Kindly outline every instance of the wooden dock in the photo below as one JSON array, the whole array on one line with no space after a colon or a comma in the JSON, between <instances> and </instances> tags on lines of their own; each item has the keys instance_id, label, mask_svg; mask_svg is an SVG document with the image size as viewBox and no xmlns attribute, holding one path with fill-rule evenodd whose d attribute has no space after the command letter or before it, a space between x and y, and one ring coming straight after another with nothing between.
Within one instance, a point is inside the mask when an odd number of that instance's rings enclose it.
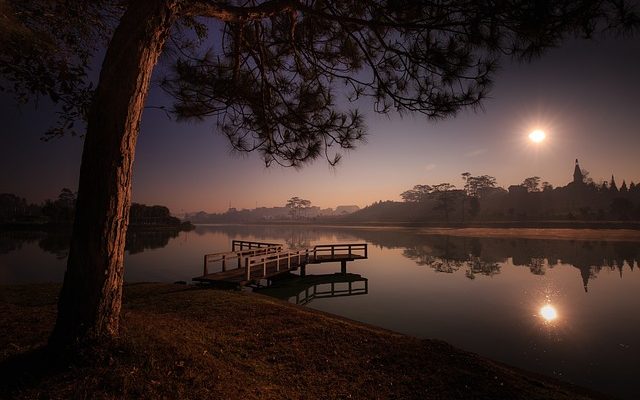
<instances>
[{"instance_id":1,"label":"wooden dock","mask_svg":"<svg viewBox=\"0 0 640 400\"><path fill-rule=\"evenodd\" d=\"M341 262L341 272L346 273L346 263L351 261L368 258L368 249L366 243L350 244L337 244L317 245L312 248L300 250L293 250L285 249L281 244L235 240L232 243L232 251L204 255L203 264L203 276L193 277L193 281L206 282L224 282L245 285L264 279L268 279L283 273L299 269L304 277L306 265L333 262Z\"/></svg>"}]
</instances>

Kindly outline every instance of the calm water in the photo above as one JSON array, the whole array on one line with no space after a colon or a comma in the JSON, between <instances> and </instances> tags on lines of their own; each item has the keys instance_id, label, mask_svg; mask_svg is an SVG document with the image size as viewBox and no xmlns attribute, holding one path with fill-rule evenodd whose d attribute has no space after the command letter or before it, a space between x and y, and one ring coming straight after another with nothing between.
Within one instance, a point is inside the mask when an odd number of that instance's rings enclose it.
<instances>
[{"instance_id":1,"label":"calm water","mask_svg":"<svg viewBox=\"0 0 640 400\"><path fill-rule=\"evenodd\" d=\"M369 259L349 263L347 277L336 276L340 264L309 265L306 280L286 279L260 291L311 307L418 337L443 339L459 347L526 369L539 372L623 398L640 399L640 243L590 241L472 238L421 235L411 230L252 226L200 226L194 231L171 235L161 233L129 235L125 278L128 282L189 280L202 272L202 256L206 253L229 250L231 239L255 240L285 243L288 247L302 248L324 243L369 242ZM65 266L67 235L0 232L0 284L7 284L62 281ZM539 313L544 305L552 305L557 313L556 320L548 321Z\"/></svg>"}]
</instances>

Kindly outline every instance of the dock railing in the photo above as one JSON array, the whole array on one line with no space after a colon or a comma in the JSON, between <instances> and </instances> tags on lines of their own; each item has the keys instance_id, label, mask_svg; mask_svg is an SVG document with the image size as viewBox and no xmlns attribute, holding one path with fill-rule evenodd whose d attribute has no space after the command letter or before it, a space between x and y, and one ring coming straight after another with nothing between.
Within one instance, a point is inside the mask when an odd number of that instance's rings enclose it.
<instances>
[{"instance_id":1,"label":"dock railing","mask_svg":"<svg viewBox=\"0 0 640 400\"><path fill-rule=\"evenodd\" d=\"M293 267L301 266L309 261L310 249L291 251L281 251L250 256L244 258L245 268L245 277L246 281L250 281L253 267L258 266L262 266L262 275L263 277L267 276L267 268L275 266L276 272L280 271L280 267L289 271Z\"/></svg>"},{"instance_id":2,"label":"dock railing","mask_svg":"<svg viewBox=\"0 0 640 400\"><path fill-rule=\"evenodd\" d=\"M245 250L258 249L268 247L283 247L283 244L251 241L239 240L232 240L232 251L237 251L237 250L241 251L247 249Z\"/></svg>"},{"instance_id":3,"label":"dock railing","mask_svg":"<svg viewBox=\"0 0 640 400\"><path fill-rule=\"evenodd\" d=\"M282 250L282 245L272 245L274 246L262 247L255 247L252 249L218 253L205 254L203 258L203 275L206 276L209 272L209 264L221 262L221 271L225 272L228 267L235 268L242 268L243 266L242 260L247 257L263 254L266 254L278 252Z\"/></svg>"},{"instance_id":4,"label":"dock railing","mask_svg":"<svg viewBox=\"0 0 640 400\"><path fill-rule=\"evenodd\" d=\"M368 258L368 245L365 243L358 243L356 244L340 244L318 245L314 246L313 251L313 257L315 260L319 256L329 256L334 259L337 256L354 256L357 258Z\"/></svg>"}]
</instances>

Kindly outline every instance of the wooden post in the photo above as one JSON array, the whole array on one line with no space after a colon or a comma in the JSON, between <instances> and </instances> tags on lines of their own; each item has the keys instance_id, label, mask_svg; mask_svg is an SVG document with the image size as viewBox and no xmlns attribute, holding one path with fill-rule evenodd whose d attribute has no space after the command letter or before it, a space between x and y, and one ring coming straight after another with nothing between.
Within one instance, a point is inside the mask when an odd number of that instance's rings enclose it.
<instances>
[{"instance_id":1,"label":"wooden post","mask_svg":"<svg viewBox=\"0 0 640 400\"><path fill-rule=\"evenodd\" d=\"M262 258L263 266L263 277L266 277L267 273L266 266L267 265L266 258L264 257Z\"/></svg>"},{"instance_id":2,"label":"wooden post","mask_svg":"<svg viewBox=\"0 0 640 400\"><path fill-rule=\"evenodd\" d=\"M280 252L276 253L276 271L279 272L279 265L280 257L280 253L278 253Z\"/></svg>"},{"instance_id":3,"label":"wooden post","mask_svg":"<svg viewBox=\"0 0 640 400\"><path fill-rule=\"evenodd\" d=\"M223 255L222 258L222 271L225 272L226 270L226 255Z\"/></svg>"},{"instance_id":4,"label":"wooden post","mask_svg":"<svg viewBox=\"0 0 640 400\"><path fill-rule=\"evenodd\" d=\"M331 245L331 257L332 259L335 258L335 246L333 245Z\"/></svg>"},{"instance_id":5,"label":"wooden post","mask_svg":"<svg viewBox=\"0 0 640 400\"><path fill-rule=\"evenodd\" d=\"M245 265L246 273L245 271L246 276L246 280L249 281L250 281L250 277L251 273L250 268L249 257L246 257L245 260Z\"/></svg>"},{"instance_id":6,"label":"wooden post","mask_svg":"<svg viewBox=\"0 0 640 400\"><path fill-rule=\"evenodd\" d=\"M348 254L350 258L352 250L352 246L350 243L348 246Z\"/></svg>"},{"instance_id":7,"label":"wooden post","mask_svg":"<svg viewBox=\"0 0 640 400\"><path fill-rule=\"evenodd\" d=\"M364 246L364 258L368 258L368 244L365 243Z\"/></svg>"},{"instance_id":8,"label":"wooden post","mask_svg":"<svg viewBox=\"0 0 640 400\"><path fill-rule=\"evenodd\" d=\"M207 260L207 255L204 255L203 270L203 276L204 276L208 275Z\"/></svg>"},{"instance_id":9,"label":"wooden post","mask_svg":"<svg viewBox=\"0 0 640 400\"><path fill-rule=\"evenodd\" d=\"M346 260L341 260L341 272L342 274L346 274L347 272L347 264Z\"/></svg>"}]
</instances>

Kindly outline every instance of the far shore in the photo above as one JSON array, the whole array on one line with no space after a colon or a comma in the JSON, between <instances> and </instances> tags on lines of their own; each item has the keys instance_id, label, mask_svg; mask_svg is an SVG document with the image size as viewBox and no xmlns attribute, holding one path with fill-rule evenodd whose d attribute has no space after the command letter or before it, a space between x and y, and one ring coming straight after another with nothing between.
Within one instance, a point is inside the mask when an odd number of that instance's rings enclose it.
<instances>
[{"instance_id":1,"label":"far shore","mask_svg":"<svg viewBox=\"0 0 640 400\"><path fill-rule=\"evenodd\" d=\"M250 226L266 226L270 225L279 226L316 226L324 228L330 228L372 230L402 230L427 235L440 235L474 237L517 238L532 239L599 241L615 241L640 242L640 229L620 228L570 228L502 227L466 227L434 226L415 224L389 224L385 223L355 224L291 223L256 223L234 224L195 224L202 226L229 226L233 225Z\"/></svg>"},{"instance_id":2,"label":"far shore","mask_svg":"<svg viewBox=\"0 0 640 400\"><path fill-rule=\"evenodd\" d=\"M422 228L417 231L422 234L479 237L512 238L537 239L570 240L593 241L625 241L640 242L640 230L628 229L586 229L564 228Z\"/></svg>"},{"instance_id":3,"label":"far shore","mask_svg":"<svg viewBox=\"0 0 640 400\"><path fill-rule=\"evenodd\" d=\"M374 221L361 221L345 219L328 219L280 220L235 221L208 223L192 222L196 225L295 225L304 226L308 225L344 227L379 227L402 228L434 228L438 229L465 228L481 228L504 229L522 228L531 229L573 229L580 230L584 229L605 230L640 230L640 221L570 221L566 220L516 221L478 221L465 223L457 222L446 223L442 221L392 221L388 220Z\"/></svg>"}]
</instances>

